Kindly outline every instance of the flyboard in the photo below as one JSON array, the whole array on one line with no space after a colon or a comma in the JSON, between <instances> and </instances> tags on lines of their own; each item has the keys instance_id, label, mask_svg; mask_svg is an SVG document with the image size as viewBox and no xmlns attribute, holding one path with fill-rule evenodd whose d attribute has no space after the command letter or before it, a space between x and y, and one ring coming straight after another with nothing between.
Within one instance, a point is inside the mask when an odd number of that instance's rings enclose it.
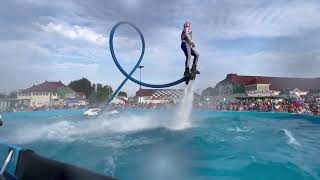
<instances>
[{"instance_id":1,"label":"flyboard","mask_svg":"<svg viewBox=\"0 0 320 180\"><path fill-rule=\"evenodd\" d=\"M190 80L195 80L196 79L196 75L197 75L196 71L191 71L189 77L187 77L185 76L186 80L186 84L187 86Z\"/></svg>"}]
</instances>

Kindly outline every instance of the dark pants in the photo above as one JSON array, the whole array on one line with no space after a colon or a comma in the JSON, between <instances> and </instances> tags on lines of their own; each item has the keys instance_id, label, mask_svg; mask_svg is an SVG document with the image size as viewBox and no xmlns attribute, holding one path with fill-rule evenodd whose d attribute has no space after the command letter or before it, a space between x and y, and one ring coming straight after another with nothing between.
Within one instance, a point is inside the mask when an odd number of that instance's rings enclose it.
<instances>
[{"instance_id":1,"label":"dark pants","mask_svg":"<svg viewBox=\"0 0 320 180\"><path fill-rule=\"evenodd\" d=\"M196 65L198 60L199 56L198 52L187 43L186 42L182 42L181 44L181 48L183 51L186 57L185 66L187 68L189 68L190 60L191 60L191 56L195 57L194 58L193 61L193 65Z\"/></svg>"}]
</instances>

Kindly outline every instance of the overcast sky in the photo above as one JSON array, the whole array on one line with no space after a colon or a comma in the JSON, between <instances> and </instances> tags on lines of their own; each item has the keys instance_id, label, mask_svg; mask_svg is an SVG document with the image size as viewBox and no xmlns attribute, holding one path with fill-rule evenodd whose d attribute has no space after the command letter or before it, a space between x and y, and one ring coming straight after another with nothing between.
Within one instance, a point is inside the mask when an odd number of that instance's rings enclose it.
<instances>
[{"instance_id":1,"label":"overcast sky","mask_svg":"<svg viewBox=\"0 0 320 180\"><path fill-rule=\"evenodd\" d=\"M151 83L162 83L172 81L181 77L184 69L184 56L180 48L180 35L183 23L187 20L191 21L193 28L193 38L200 56L199 67L201 74L197 80L198 88L203 89L209 86L213 86L230 72L245 75L281 76L298 77L320 77L320 20L320 0L203 0L199 1L189 0L174 1L170 0L116 0L112 1L94 0L65 1L33 0L2 0L0 9L0 91L24 88L45 81L62 81L66 84L73 80L85 77L94 82L109 84L116 88L125 77L116 68L111 58L108 44L109 34L113 25L119 21L131 21L139 27L145 36L146 44L146 53L142 63L145 67L142 73L143 81ZM138 58L141 48L140 40L135 31L128 26L122 26L117 33L115 41L116 53L122 64L129 71ZM123 88L131 94L137 90L139 86L130 82ZM139 73L135 72L135 77L139 78ZM174 88L183 88L182 84Z\"/></svg>"}]
</instances>

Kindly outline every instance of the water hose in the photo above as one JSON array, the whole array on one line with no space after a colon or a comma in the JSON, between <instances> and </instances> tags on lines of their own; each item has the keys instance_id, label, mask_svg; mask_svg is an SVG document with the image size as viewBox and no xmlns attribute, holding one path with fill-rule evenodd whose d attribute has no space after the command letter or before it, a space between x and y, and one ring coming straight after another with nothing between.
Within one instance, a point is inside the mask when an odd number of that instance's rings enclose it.
<instances>
[{"instance_id":1,"label":"water hose","mask_svg":"<svg viewBox=\"0 0 320 180\"><path fill-rule=\"evenodd\" d=\"M138 67L140 64L143 58L145 50L145 41L143 35L138 27L133 24L129 22L123 21L121 21L114 25L111 31L109 39L109 45L111 54L114 62L117 67L126 78L123 81L119 86L113 93L109 99L107 104L109 104L112 100L119 92L123 86L127 81L128 80L130 80L135 83L145 87L154 88L165 88L177 85L187 80L186 79L185 77L169 83L163 84L151 84L143 82L140 81L132 77L132 75ZM123 69L118 60L115 54L113 41L115 32L120 25L124 25L125 24L129 25L132 27L137 31L141 39L142 45L142 50L139 59L132 70L131 70L129 74Z\"/></svg>"}]
</instances>

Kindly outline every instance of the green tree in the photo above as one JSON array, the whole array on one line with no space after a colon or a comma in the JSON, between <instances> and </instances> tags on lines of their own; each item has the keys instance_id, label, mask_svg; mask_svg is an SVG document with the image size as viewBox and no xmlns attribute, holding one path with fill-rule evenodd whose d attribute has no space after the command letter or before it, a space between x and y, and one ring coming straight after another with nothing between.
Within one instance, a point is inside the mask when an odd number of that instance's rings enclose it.
<instances>
[{"instance_id":1,"label":"green tree","mask_svg":"<svg viewBox=\"0 0 320 180\"><path fill-rule=\"evenodd\" d=\"M104 101L110 96L112 92L112 88L111 87L106 85L107 86L102 86L101 84L97 84L97 92L98 100L99 102Z\"/></svg>"},{"instance_id":2,"label":"green tree","mask_svg":"<svg viewBox=\"0 0 320 180\"><path fill-rule=\"evenodd\" d=\"M97 98L97 94L94 90L91 95L89 97L89 102L93 103L96 102L97 102L98 96Z\"/></svg>"},{"instance_id":3,"label":"green tree","mask_svg":"<svg viewBox=\"0 0 320 180\"><path fill-rule=\"evenodd\" d=\"M113 91L111 87L107 85L103 86L102 84L97 84L96 86L97 92L93 91L89 98L89 101L92 102L103 102L107 100L111 95Z\"/></svg>"},{"instance_id":4,"label":"green tree","mask_svg":"<svg viewBox=\"0 0 320 180\"><path fill-rule=\"evenodd\" d=\"M127 97L127 93L123 91L120 91L118 94L118 96L122 96Z\"/></svg>"},{"instance_id":5,"label":"green tree","mask_svg":"<svg viewBox=\"0 0 320 180\"><path fill-rule=\"evenodd\" d=\"M96 84L94 82L92 85L93 91L96 91Z\"/></svg>"},{"instance_id":6,"label":"green tree","mask_svg":"<svg viewBox=\"0 0 320 180\"><path fill-rule=\"evenodd\" d=\"M94 90L95 89L91 86L91 82L88 79L84 78L81 79L73 81L70 82L68 86L69 87L75 91L77 92L81 92L85 93L88 98L92 93Z\"/></svg>"}]
</instances>

